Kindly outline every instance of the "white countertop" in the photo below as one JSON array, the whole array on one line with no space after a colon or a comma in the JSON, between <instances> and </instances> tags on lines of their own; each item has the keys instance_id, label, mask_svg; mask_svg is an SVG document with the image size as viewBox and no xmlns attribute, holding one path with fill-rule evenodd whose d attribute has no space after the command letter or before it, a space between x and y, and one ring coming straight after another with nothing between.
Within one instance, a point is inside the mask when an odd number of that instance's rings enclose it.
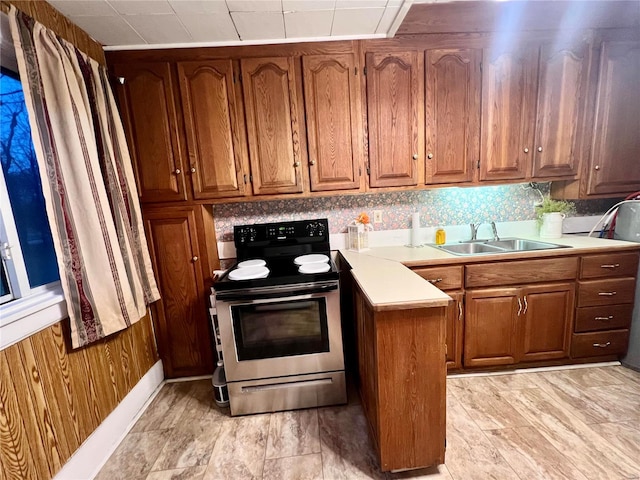
<instances>
[{"instance_id":1,"label":"white countertop","mask_svg":"<svg viewBox=\"0 0 640 480\"><path fill-rule=\"evenodd\" d=\"M351 273L375 310L383 310L446 306L451 300L449 296L410 270L407 266L424 266L461 263L469 263L512 260L521 258L526 259L586 253L606 253L611 251L640 250L640 243L622 241L580 236L567 235L557 239L541 239L536 236L523 236L519 237L573 247L571 248L466 256L457 256L428 245L416 248L405 246L394 246L376 247L360 252L339 250L352 269Z\"/></svg>"}]
</instances>

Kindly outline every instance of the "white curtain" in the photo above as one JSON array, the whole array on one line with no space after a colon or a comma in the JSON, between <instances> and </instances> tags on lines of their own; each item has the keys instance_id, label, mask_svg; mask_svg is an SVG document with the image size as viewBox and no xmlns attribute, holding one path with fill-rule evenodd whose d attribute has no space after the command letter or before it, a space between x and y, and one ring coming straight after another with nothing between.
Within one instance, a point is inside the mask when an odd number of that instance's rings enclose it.
<instances>
[{"instance_id":1,"label":"white curtain","mask_svg":"<svg viewBox=\"0 0 640 480\"><path fill-rule=\"evenodd\" d=\"M71 341L74 348L86 345L130 326L145 315L148 304L160 298L152 271L131 163L122 125L104 67L12 5L10 13L10 24L42 182L45 201L70 319Z\"/></svg>"}]
</instances>

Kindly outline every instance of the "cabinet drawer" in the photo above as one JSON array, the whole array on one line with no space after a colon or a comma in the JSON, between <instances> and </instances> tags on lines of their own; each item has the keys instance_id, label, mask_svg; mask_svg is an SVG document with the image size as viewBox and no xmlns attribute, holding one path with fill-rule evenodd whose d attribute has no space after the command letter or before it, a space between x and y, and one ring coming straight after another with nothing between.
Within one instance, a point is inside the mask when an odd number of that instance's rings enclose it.
<instances>
[{"instance_id":1,"label":"cabinet drawer","mask_svg":"<svg viewBox=\"0 0 640 480\"><path fill-rule=\"evenodd\" d=\"M457 290L463 288L463 265L451 266L419 268L413 268L412 270L417 274L442 290Z\"/></svg>"},{"instance_id":2,"label":"cabinet drawer","mask_svg":"<svg viewBox=\"0 0 640 480\"><path fill-rule=\"evenodd\" d=\"M610 254L594 255L583 257L581 262L580 275L580 279L589 279L615 277L636 276L638 269L638 253L612 253Z\"/></svg>"},{"instance_id":3,"label":"cabinet drawer","mask_svg":"<svg viewBox=\"0 0 640 480\"><path fill-rule=\"evenodd\" d=\"M633 304L623 304L619 305L608 305L592 307L578 308L576 312L575 332L581 332L628 328L631 322L633 308Z\"/></svg>"},{"instance_id":4,"label":"cabinet drawer","mask_svg":"<svg viewBox=\"0 0 640 480\"><path fill-rule=\"evenodd\" d=\"M578 282L578 307L619 304L626 303L633 303L635 294L635 278L622 278L602 280L584 281Z\"/></svg>"},{"instance_id":5,"label":"cabinet drawer","mask_svg":"<svg viewBox=\"0 0 640 480\"><path fill-rule=\"evenodd\" d=\"M609 355L617 355L624 354L627 349L629 337L629 330L610 330L601 332L573 334L571 348L571 357L574 358Z\"/></svg>"},{"instance_id":6,"label":"cabinet drawer","mask_svg":"<svg viewBox=\"0 0 640 480\"><path fill-rule=\"evenodd\" d=\"M566 257L542 259L470 265L466 266L466 288L475 287L512 285L565 280L573 280L577 276L579 257Z\"/></svg>"}]
</instances>

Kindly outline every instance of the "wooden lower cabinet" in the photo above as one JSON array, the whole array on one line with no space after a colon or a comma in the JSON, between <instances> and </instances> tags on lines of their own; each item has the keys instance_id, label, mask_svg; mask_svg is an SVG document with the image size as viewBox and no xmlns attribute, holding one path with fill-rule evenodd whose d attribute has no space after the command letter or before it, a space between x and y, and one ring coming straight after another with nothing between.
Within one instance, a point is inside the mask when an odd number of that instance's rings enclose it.
<instances>
[{"instance_id":1,"label":"wooden lower cabinet","mask_svg":"<svg viewBox=\"0 0 640 480\"><path fill-rule=\"evenodd\" d=\"M454 370L462 368L462 345L464 318L464 293L460 291L454 292L445 292L453 299L453 303L446 308L446 331L445 335L446 343L446 360L447 370Z\"/></svg>"},{"instance_id":2,"label":"wooden lower cabinet","mask_svg":"<svg viewBox=\"0 0 640 480\"><path fill-rule=\"evenodd\" d=\"M162 360L166 378L171 378L207 374L213 372L213 351L206 305L206 292L203 271L201 264L206 261L206 249L201 249L198 240L198 211L192 207L175 207L148 209L144 211L145 228L147 239L151 252L153 265L162 299L153 304L153 320L159 355Z\"/></svg>"},{"instance_id":3,"label":"wooden lower cabinet","mask_svg":"<svg viewBox=\"0 0 640 480\"><path fill-rule=\"evenodd\" d=\"M464 340L464 367L486 367L515 364L522 362L559 359L568 357L575 300L575 286L573 282L563 282L517 287L493 288L470 290L466 293L466 310Z\"/></svg>"},{"instance_id":4,"label":"wooden lower cabinet","mask_svg":"<svg viewBox=\"0 0 640 480\"><path fill-rule=\"evenodd\" d=\"M354 296L356 324L356 337L359 365L359 386L362 403L382 471L425 467L444 463L446 426L446 377L445 354L445 307L375 311L355 283Z\"/></svg>"}]
</instances>

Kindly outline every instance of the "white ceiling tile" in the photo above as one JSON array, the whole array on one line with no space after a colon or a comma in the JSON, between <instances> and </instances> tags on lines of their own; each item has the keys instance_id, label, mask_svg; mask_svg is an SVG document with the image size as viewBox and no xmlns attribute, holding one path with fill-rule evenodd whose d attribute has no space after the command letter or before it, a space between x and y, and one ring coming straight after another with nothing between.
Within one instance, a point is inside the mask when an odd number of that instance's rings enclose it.
<instances>
[{"instance_id":1,"label":"white ceiling tile","mask_svg":"<svg viewBox=\"0 0 640 480\"><path fill-rule=\"evenodd\" d=\"M227 0L227 4L229 11L234 12L282 12L282 4L281 0Z\"/></svg>"},{"instance_id":2,"label":"white ceiling tile","mask_svg":"<svg viewBox=\"0 0 640 480\"><path fill-rule=\"evenodd\" d=\"M326 10L322 11L285 12L284 16L286 35L287 38L318 37L325 36L330 36L333 19L334 10Z\"/></svg>"},{"instance_id":3,"label":"white ceiling tile","mask_svg":"<svg viewBox=\"0 0 640 480\"><path fill-rule=\"evenodd\" d=\"M172 8L167 0L108 0L111 5L121 14L126 15L140 15L163 14L170 14L174 13Z\"/></svg>"},{"instance_id":4,"label":"white ceiling tile","mask_svg":"<svg viewBox=\"0 0 640 480\"><path fill-rule=\"evenodd\" d=\"M232 12L231 15L241 40L264 40L285 38L283 14L275 12Z\"/></svg>"},{"instance_id":5,"label":"white ceiling tile","mask_svg":"<svg viewBox=\"0 0 640 480\"><path fill-rule=\"evenodd\" d=\"M387 33L398 13L401 7L387 7L381 19L377 28L376 33Z\"/></svg>"},{"instance_id":6,"label":"white ceiling tile","mask_svg":"<svg viewBox=\"0 0 640 480\"><path fill-rule=\"evenodd\" d=\"M117 12L104 0L48 0L52 5L67 17L84 15L97 16L116 16Z\"/></svg>"},{"instance_id":7,"label":"white ceiling tile","mask_svg":"<svg viewBox=\"0 0 640 480\"><path fill-rule=\"evenodd\" d=\"M357 9L335 9L333 25L331 35L334 36L364 34L374 34L385 10L384 8L361 8Z\"/></svg>"},{"instance_id":8,"label":"white ceiling tile","mask_svg":"<svg viewBox=\"0 0 640 480\"><path fill-rule=\"evenodd\" d=\"M353 8L362 8L385 7L387 4L387 0L336 0L336 9Z\"/></svg>"},{"instance_id":9,"label":"white ceiling tile","mask_svg":"<svg viewBox=\"0 0 640 480\"><path fill-rule=\"evenodd\" d=\"M335 0L282 0L283 12L298 11L325 10L330 10L334 9L335 5Z\"/></svg>"},{"instance_id":10,"label":"white ceiling tile","mask_svg":"<svg viewBox=\"0 0 640 480\"><path fill-rule=\"evenodd\" d=\"M215 13L224 14L228 13L227 5L225 0L169 0L170 5L177 14L208 14Z\"/></svg>"},{"instance_id":11,"label":"white ceiling tile","mask_svg":"<svg viewBox=\"0 0 640 480\"><path fill-rule=\"evenodd\" d=\"M185 27L191 35L193 41L200 42L227 41L238 41L239 37L229 13L229 11L224 14L180 14L179 17Z\"/></svg>"},{"instance_id":12,"label":"white ceiling tile","mask_svg":"<svg viewBox=\"0 0 640 480\"><path fill-rule=\"evenodd\" d=\"M176 15L149 15L147 16L137 15L126 16L126 20L148 43L155 44L184 43L191 41L191 37L185 29Z\"/></svg>"},{"instance_id":13,"label":"white ceiling tile","mask_svg":"<svg viewBox=\"0 0 640 480\"><path fill-rule=\"evenodd\" d=\"M405 0L388 0L387 7L391 7L396 6L401 7L404 1Z\"/></svg>"},{"instance_id":14,"label":"white ceiling tile","mask_svg":"<svg viewBox=\"0 0 640 480\"><path fill-rule=\"evenodd\" d=\"M79 16L75 17L70 17L71 21L78 26L89 33L94 39L104 45L137 45L146 43L131 27L122 17L118 16L113 17L85 16Z\"/></svg>"}]
</instances>

